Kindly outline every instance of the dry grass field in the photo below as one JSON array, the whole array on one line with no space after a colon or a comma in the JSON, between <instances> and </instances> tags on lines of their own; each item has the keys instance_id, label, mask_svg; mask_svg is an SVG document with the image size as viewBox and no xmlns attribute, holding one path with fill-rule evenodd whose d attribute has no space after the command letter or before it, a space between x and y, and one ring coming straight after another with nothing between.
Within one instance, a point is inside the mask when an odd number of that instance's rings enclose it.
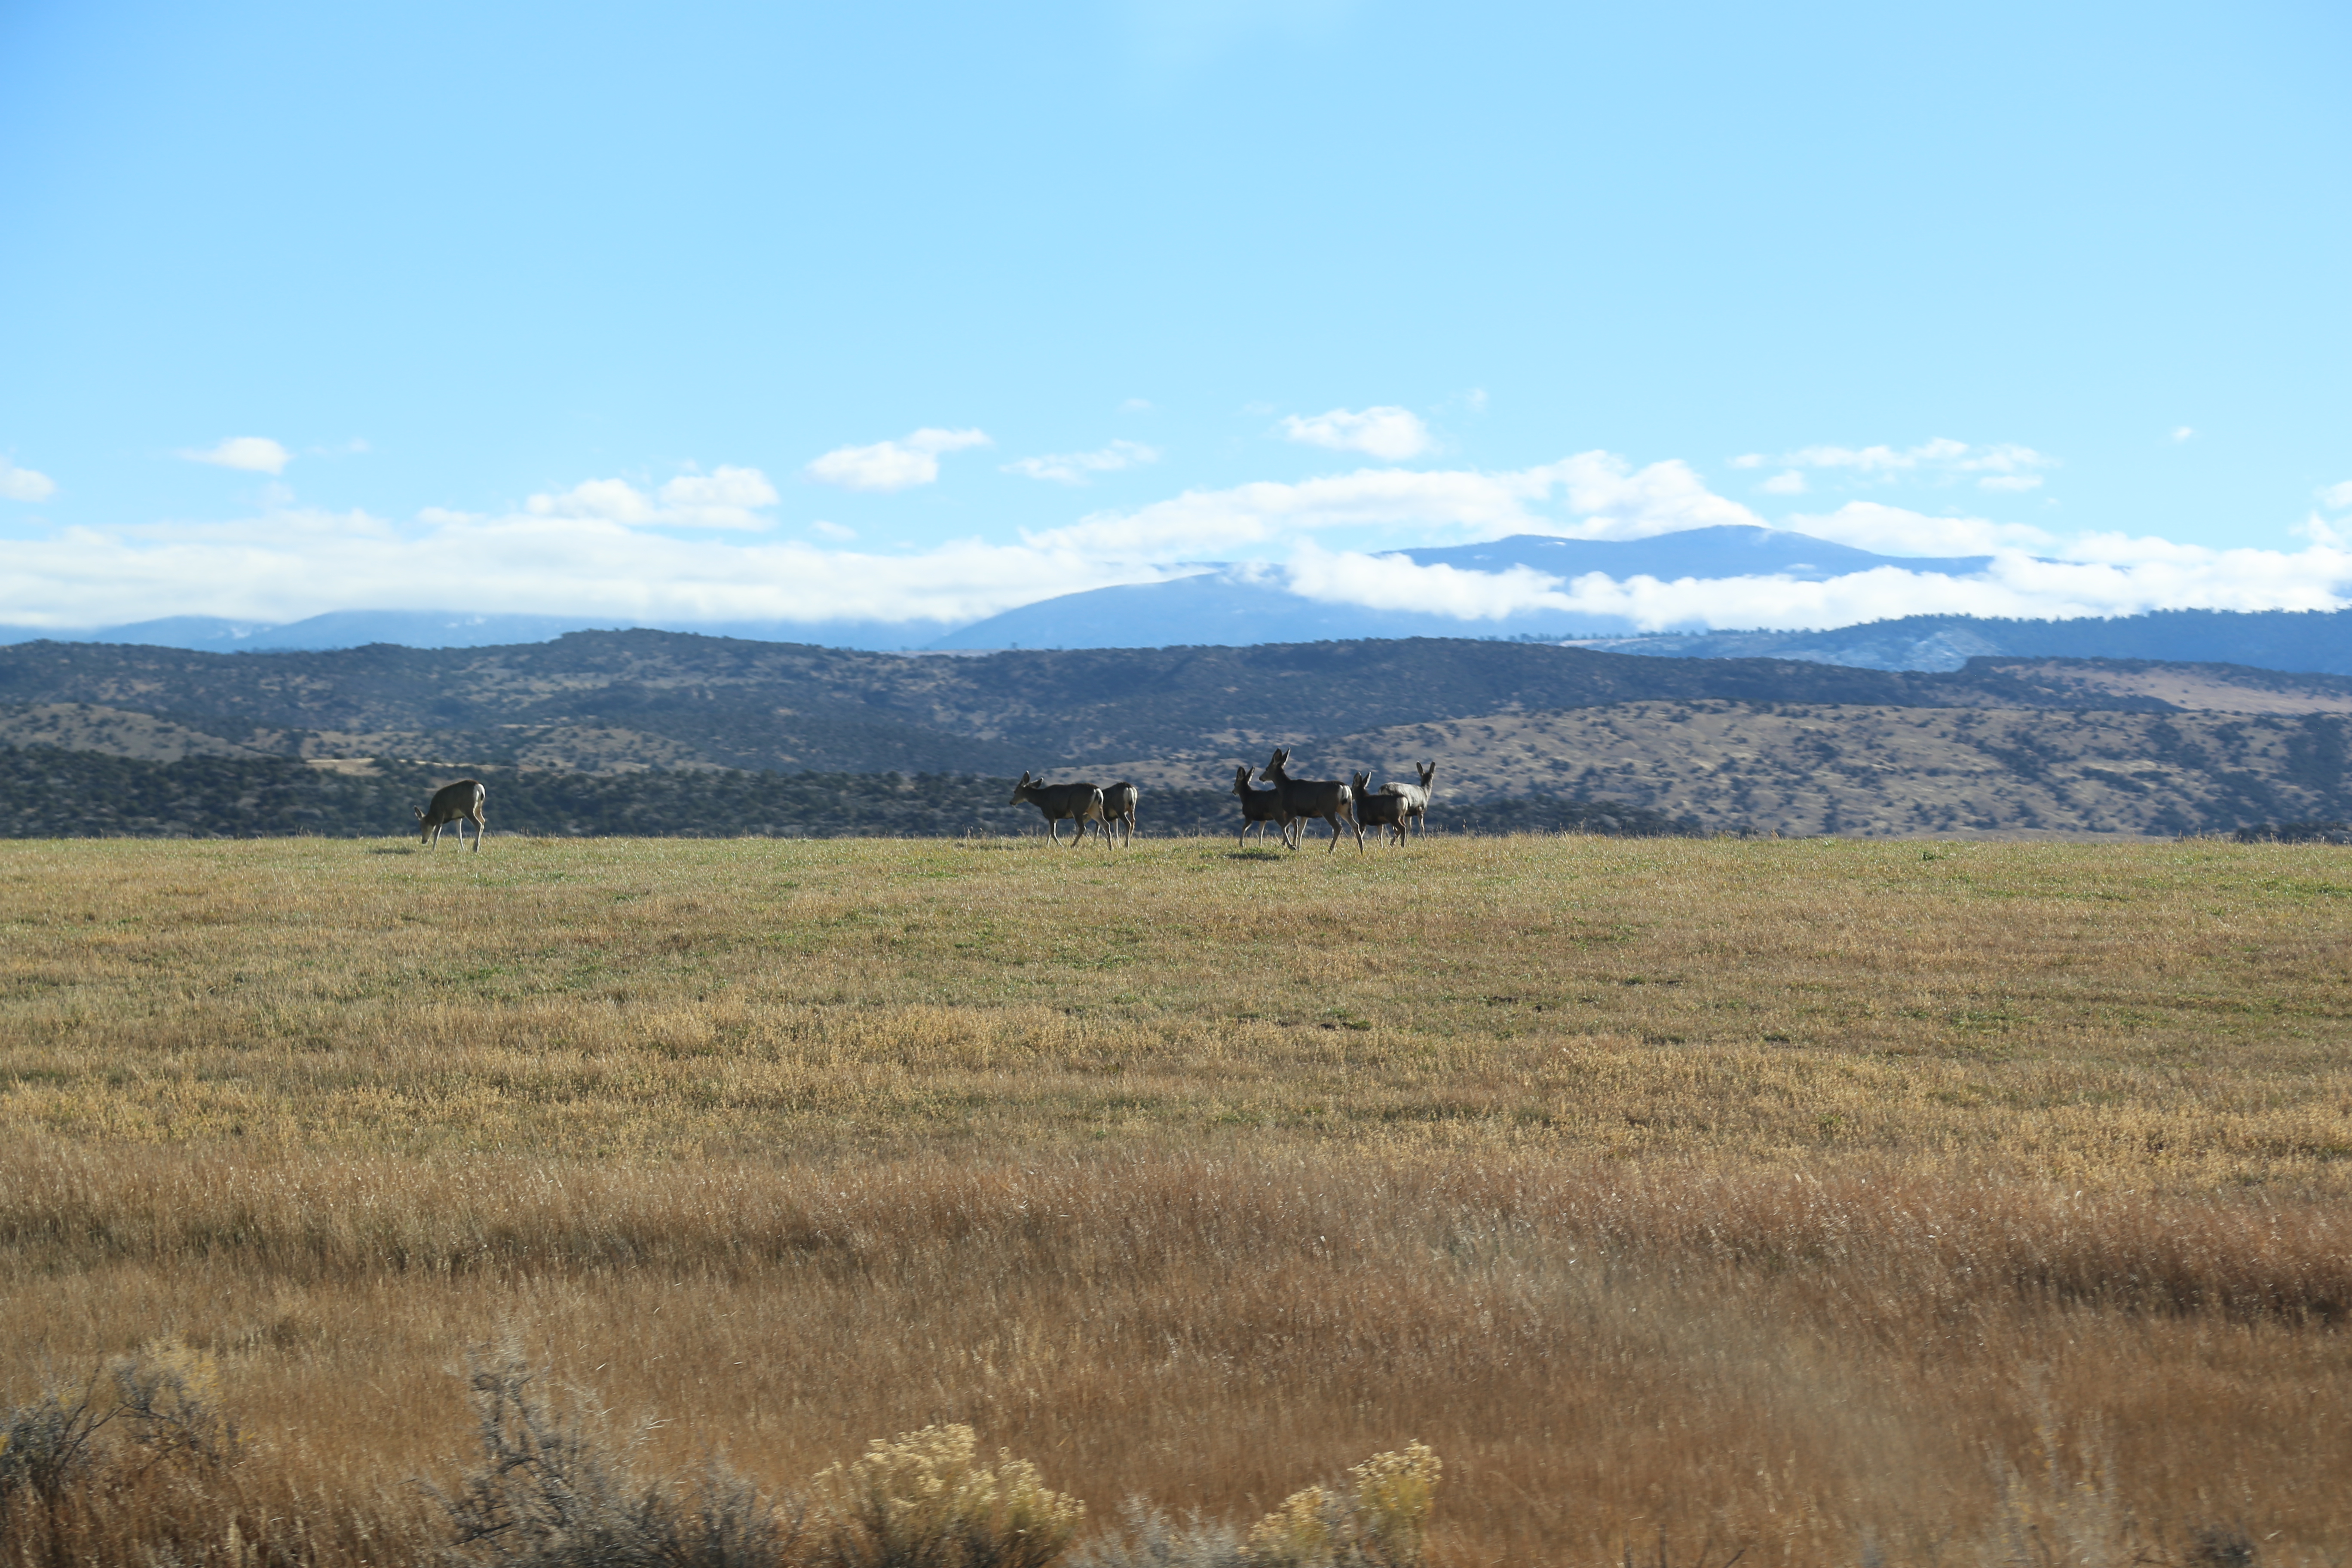
<instances>
[{"instance_id":1,"label":"dry grass field","mask_svg":"<svg viewBox=\"0 0 2352 1568\"><path fill-rule=\"evenodd\" d=\"M879 1436L962 1421L1084 1500L1097 1548L1129 1496L1247 1525L1297 1489L1418 1438L1444 1461L1429 1555L1435 1563L2341 1563L2352 1552L2351 858L2326 847L1444 838L1364 858L1173 839L1059 853L1018 841L492 840L478 857L384 840L0 844L0 1407L144 1347L236 1425L211 1458L113 1470L34 1505L0 1497L0 1562L395 1563L430 1561L450 1536L437 1500L477 1456L461 1373L471 1348L510 1339L661 1475L687 1475L713 1453L780 1497Z\"/></svg>"}]
</instances>

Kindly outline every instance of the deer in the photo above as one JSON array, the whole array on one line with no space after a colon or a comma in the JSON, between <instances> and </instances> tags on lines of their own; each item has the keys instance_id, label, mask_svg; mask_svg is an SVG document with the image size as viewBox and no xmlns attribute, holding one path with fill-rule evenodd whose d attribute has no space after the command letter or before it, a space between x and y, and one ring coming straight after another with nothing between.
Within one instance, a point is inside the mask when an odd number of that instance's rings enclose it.
<instances>
[{"instance_id":1,"label":"deer","mask_svg":"<svg viewBox=\"0 0 2352 1568\"><path fill-rule=\"evenodd\" d=\"M1107 839L1111 838L1115 831L1123 829L1122 844L1130 844L1136 830L1139 788L1130 782L1121 781L1102 787L1103 814L1098 822Z\"/></svg>"},{"instance_id":2,"label":"deer","mask_svg":"<svg viewBox=\"0 0 2352 1568\"><path fill-rule=\"evenodd\" d=\"M1286 769L1292 752L1287 748L1276 748L1262 775L1276 784L1278 793L1277 819L1283 826L1286 845L1295 849L1302 847L1305 821L1319 817L1329 825L1333 835L1326 853L1336 849L1343 817L1353 830L1360 855L1363 851L1363 829L1354 816L1351 785L1339 781L1307 781L1292 779ZM1289 828L1297 824L1297 838L1294 842Z\"/></svg>"},{"instance_id":3,"label":"deer","mask_svg":"<svg viewBox=\"0 0 2352 1568\"><path fill-rule=\"evenodd\" d=\"M1237 836L1237 847L1243 847L1252 826L1259 828L1262 844L1263 828L1268 822L1277 820L1281 797L1279 787L1257 788L1250 784L1251 770L1246 766L1236 766L1231 792L1240 797L1244 815L1242 826Z\"/></svg>"},{"instance_id":4,"label":"deer","mask_svg":"<svg viewBox=\"0 0 2352 1568\"><path fill-rule=\"evenodd\" d=\"M1051 785L1024 770L1007 804L1015 805L1025 800L1038 806L1049 823L1049 834L1057 847L1063 843L1058 837L1059 822L1067 819L1075 820L1077 834L1068 844L1075 848L1086 837L1087 821L1104 821L1105 806L1104 792L1092 783L1083 782Z\"/></svg>"},{"instance_id":5,"label":"deer","mask_svg":"<svg viewBox=\"0 0 2352 1568\"><path fill-rule=\"evenodd\" d=\"M1407 796L1385 790L1378 794L1370 792L1370 773L1351 773L1353 802L1359 827L1377 829L1381 841L1387 846L1391 829L1395 832L1397 842L1402 843L1405 837L1404 826L1411 809Z\"/></svg>"},{"instance_id":6,"label":"deer","mask_svg":"<svg viewBox=\"0 0 2352 1568\"><path fill-rule=\"evenodd\" d=\"M465 842L465 825L468 820L475 825L474 851L478 853L486 829L484 812L486 788L478 781L465 778L436 791L426 806L415 810L420 826L420 843L436 849L443 826L454 823L462 849Z\"/></svg>"},{"instance_id":7,"label":"deer","mask_svg":"<svg viewBox=\"0 0 2352 1568\"><path fill-rule=\"evenodd\" d=\"M1404 816L1424 834L1426 809L1433 797L1434 762L1425 762L1416 765L1419 781L1416 785L1391 782L1382 786L1382 794L1402 797L1409 803Z\"/></svg>"}]
</instances>

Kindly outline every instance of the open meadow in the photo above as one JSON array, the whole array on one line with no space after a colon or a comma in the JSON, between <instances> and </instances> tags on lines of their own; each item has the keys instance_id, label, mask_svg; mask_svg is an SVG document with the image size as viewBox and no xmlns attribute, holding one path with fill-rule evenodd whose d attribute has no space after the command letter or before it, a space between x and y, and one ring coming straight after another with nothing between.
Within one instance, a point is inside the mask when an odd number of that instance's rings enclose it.
<instances>
[{"instance_id":1,"label":"open meadow","mask_svg":"<svg viewBox=\"0 0 2352 1568\"><path fill-rule=\"evenodd\" d=\"M1177 838L1057 852L1031 840L561 840L493 837L479 855L388 839L0 843L0 1408L137 1352L236 1427L48 1491L0 1484L0 1562L399 1563L427 1561L451 1539L443 1489L480 1460L462 1371L478 1346L515 1343L654 1477L686 1477L713 1453L780 1499L877 1436L962 1421L1087 1503L1081 1550L1108 1551L1129 1498L1242 1527L1372 1453L1425 1441L1444 1464L1428 1553L1436 1563L2344 1563L2352 1547L2352 850L2213 842L2105 845L1440 837L1364 857Z\"/></svg>"}]
</instances>

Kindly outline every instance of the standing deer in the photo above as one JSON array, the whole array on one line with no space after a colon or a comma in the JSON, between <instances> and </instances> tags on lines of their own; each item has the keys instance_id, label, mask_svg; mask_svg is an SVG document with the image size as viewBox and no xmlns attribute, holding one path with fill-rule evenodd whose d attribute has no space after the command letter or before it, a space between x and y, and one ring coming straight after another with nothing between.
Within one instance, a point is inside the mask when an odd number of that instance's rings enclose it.
<instances>
[{"instance_id":1,"label":"standing deer","mask_svg":"<svg viewBox=\"0 0 2352 1568\"><path fill-rule=\"evenodd\" d=\"M1049 824L1049 836L1059 846L1058 828L1061 820L1074 820L1077 834L1068 844L1076 847L1086 837L1087 821L1103 821L1105 810L1104 792L1094 784L1084 782L1051 785L1024 771L1008 804L1016 805L1025 800L1038 806Z\"/></svg>"},{"instance_id":2,"label":"standing deer","mask_svg":"<svg viewBox=\"0 0 2352 1568\"><path fill-rule=\"evenodd\" d=\"M1418 784L1408 784L1392 782L1382 786L1382 794L1403 797L1408 803L1406 817L1424 834L1426 810L1433 796L1433 778L1435 768L1433 761L1417 764Z\"/></svg>"},{"instance_id":3,"label":"standing deer","mask_svg":"<svg viewBox=\"0 0 2352 1568\"><path fill-rule=\"evenodd\" d=\"M487 826L483 811L487 792L480 783L467 778L451 784L436 792L425 807L415 810L420 826L420 842L436 849L443 826L454 823L462 849L465 842L465 824L469 820L476 827L473 847L478 854Z\"/></svg>"},{"instance_id":4,"label":"standing deer","mask_svg":"<svg viewBox=\"0 0 2352 1568\"><path fill-rule=\"evenodd\" d=\"M1331 826L1332 837L1326 852L1335 851L1343 817L1353 830L1360 855L1363 851L1363 829L1354 817L1352 788L1340 781L1305 781L1290 778L1286 767L1292 753L1288 748L1277 748L1262 774L1276 784L1278 794L1277 819L1285 830L1285 843L1295 849L1302 847L1305 822L1320 817ZM1290 827L1297 824L1296 842L1292 838Z\"/></svg>"},{"instance_id":5,"label":"standing deer","mask_svg":"<svg viewBox=\"0 0 2352 1568\"><path fill-rule=\"evenodd\" d=\"M1139 788L1132 783L1122 781L1103 786L1103 814L1099 823L1107 838L1111 837L1116 830L1123 829L1122 844L1131 843L1137 826L1137 809L1139 800Z\"/></svg>"},{"instance_id":6,"label":"standing deer","mask_svg":"<svg viewBox=\"0 0 2352 1568\"><path fill-rule=\"evenodd\" d=\"M1398 843L1403 842L1410 806L1406 796L1385 790L1378 795L1371 792L1370 772L1351 773L1354 808L1360 827L1377 829L1380 840L1388 845L1390 830L1394 830Z\"/></svg>"},{"instance_id":7,"label":"standing deer","mask_svg":"<svg viewBox=\"0 0 2352 1568\"><path fill-rule=\"evenodd\" d=\"M1247 834L1252 826L1258 827L1262 840L1264 825L1278 819L1281 793L1278 788L1255 788L1249 783L1251 771L1247 766L1237 766L1231 792L1240 797L1244 815L1242 826L1237 836L1237 848L1245 843Z\"/></svg>"}]
</instances>

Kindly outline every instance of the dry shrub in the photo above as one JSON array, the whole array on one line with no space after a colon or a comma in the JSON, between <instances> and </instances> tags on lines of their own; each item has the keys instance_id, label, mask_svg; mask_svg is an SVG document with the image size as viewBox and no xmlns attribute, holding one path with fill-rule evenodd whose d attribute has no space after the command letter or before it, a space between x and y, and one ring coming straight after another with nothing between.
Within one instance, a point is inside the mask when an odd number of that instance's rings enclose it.
<instances>
[{"instance_id":1,"label":"dry shrub","mask_svg":"<svg viewBox=\"0 0 2352 1568\"><path fill-rule=\"evenodd\" d=\"M199 1470L224 1465L236 1448L236 1433L218 1405L218 1372L214 1356L171 1341L152 1342L136 1354L116 1358L76 1388L46 1388L33 1403L0 1413L0 1516L52 1503L72 1487L119 1485L126 1478L161 1469Z\"/></svg>"},{"instance_id":2,"label":"dry shrub","mask_svg":"<svg viewBox=\"0 0 2352 1568\"><path fill-rule=\"evenodd\" d=\"M616 1446L579 1413L559 1414L538 1389L544 1376L511 1347L474 1355L467 1373L483 1462L445 1502L456 1535L455 1560L512 1568L777 1568L790 1561L801 1530L797 1510L771 1507L751 1484L714 1458L689 1481L648 1478L627 1446Z\"/></svg>"},{"instance_id":3,"label":"dry shrub","mask_svg":"<svg viewBox=\"0 0 2352 1568\"><path fill-rule=\"evenodd\" d=\"M1244 1551L1247 1562L1267 1568L1420 1568L1425 1557L1428 1522L1443 1463L1426 1445L1415 1442L1401 1453L1385 1451L1349 1469L1354 1484L1346 1495L1318 1484L1294 1493L1250 1531Z\"/></svg>"},{"instance_id":4,"label":"dry shrub","mask_svg":"<svg viewBox=\"0 0 2352 1568\"><path fill-rule=\"evenodd\" d=\"M975 1461L977 1436L968 1426L950 1423L874 1441L859 1459L822 1472L814 1488L827 1535L814 1560L839 1568L1043 1568L1067 1549L1085 1514L1084 1503L1045 1488L1035 1467L1002 1450L995 1467Z\"/></svg>"}]
</instances>

